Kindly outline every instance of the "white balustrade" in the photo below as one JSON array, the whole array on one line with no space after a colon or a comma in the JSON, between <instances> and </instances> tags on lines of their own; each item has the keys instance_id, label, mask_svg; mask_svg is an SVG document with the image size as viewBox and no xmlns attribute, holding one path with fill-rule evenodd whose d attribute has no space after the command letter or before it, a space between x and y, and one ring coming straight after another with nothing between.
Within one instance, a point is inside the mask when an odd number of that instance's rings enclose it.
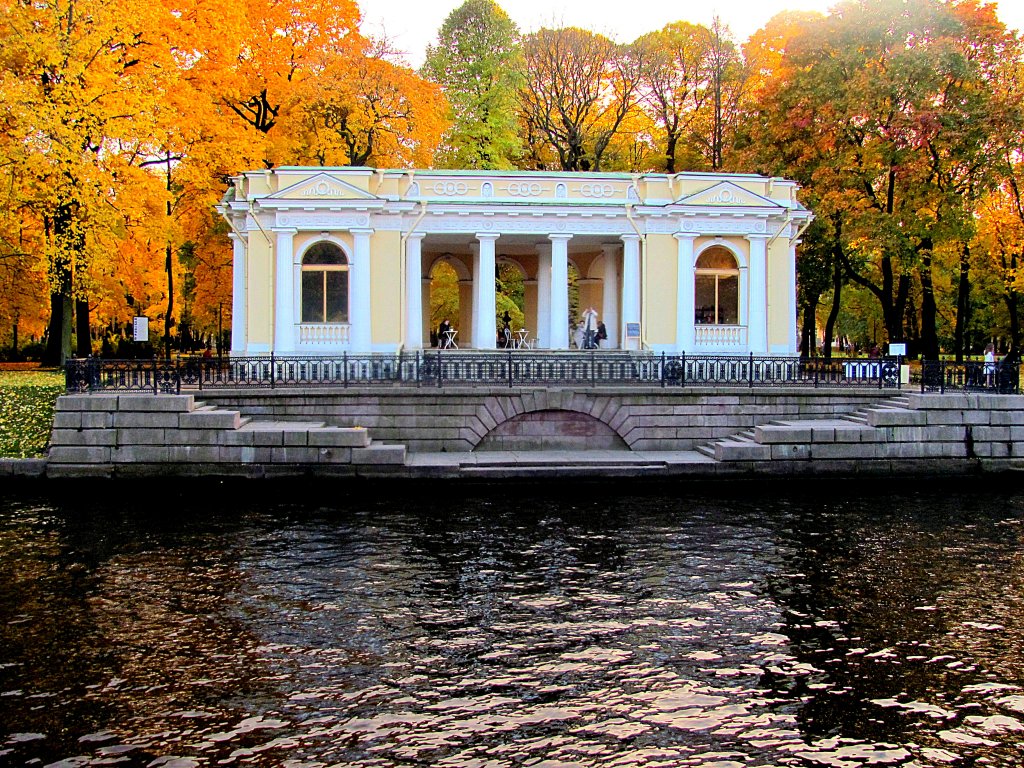
<instances>
[{"instance_id":1,"label":"white balustrade","mask_svg":"<svg viewBox=\"0 0 1024 768\"><path fill-rule=\"evenodd\" d=\"M738 325L698 325L694 327L695 346L698 351L705 351L720 350L724 348L745 348L747 343L747 327Z\"/></svg>"},{"instance_id":2,"label":"white balustrade","mask_svg":"<svg viewBox=\"0 0 1024 768\"><path fill-rule=\"evenodd\" d=\"M303 323L298 326L299 332L299 345L318 346L327 346L348 345L350 324L326 323Z\"/></svg>"}]
</instances>

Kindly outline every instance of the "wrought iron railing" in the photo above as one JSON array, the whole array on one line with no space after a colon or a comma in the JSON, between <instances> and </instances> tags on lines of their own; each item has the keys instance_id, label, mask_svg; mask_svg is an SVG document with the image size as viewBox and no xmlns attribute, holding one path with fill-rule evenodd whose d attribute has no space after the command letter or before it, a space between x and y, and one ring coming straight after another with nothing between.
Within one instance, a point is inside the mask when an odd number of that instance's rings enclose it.
<instances>
[{"instance_id":1,"label":"wrought iron railing","mask_svg":"<svg viewBox=\"0 0 1024 768\"><path fill-rule=\"evenodd\" d=\"M663 355L614 351L555 352L512 350L494 352L430 350L387 355L295 356L270 355L222 358L183 357L174 359L118 360L95 358L69 360L65 367L68 392L105 391L168 393L231 388L262 388L378 386L473 386L482 385L516 387L571 385L580 386L650 386L682 388L694 386L749 387L813 387L900 388L900 360L808 359L777 356Z\"/></svg>"},{"instance_id":2,"label":"wrought iron railing","mask_svg":"<svg viewBox=\"0 0 1024 768\"><path fill-rule=\"evenodd\" d=\"M915 376L912 385L920 385L920 392L981 392L1005 394L1017 394L1020 390L1020 363L1015 361L983 362L954 362L941 360L935 361L926 360L921 363L920 372Z\"/></svg>"}]
</instances>

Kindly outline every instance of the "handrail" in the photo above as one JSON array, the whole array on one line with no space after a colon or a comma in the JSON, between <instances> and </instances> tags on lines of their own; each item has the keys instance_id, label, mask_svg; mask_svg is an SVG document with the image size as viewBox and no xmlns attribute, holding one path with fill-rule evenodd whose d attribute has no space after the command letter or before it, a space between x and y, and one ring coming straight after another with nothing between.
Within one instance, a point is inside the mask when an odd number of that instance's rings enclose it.
<instances>
[{"instance_id":1,"label":"handrail","mask_svg":"<svg viewBox=\"0 0 1024 768\"><path fill-rule=\"evenodd\" d=\"M185 357L174 359L115 360L98 358L70 359L65 366L67 392L132 392L171 393L225 389L411 386L445 386L538 387L566 385L596 387L696 387L901 389L901 358L866 359L862 358L807 359L785 356L669 354L615 350L541 351L522 349L488 350L433 350L400 350L393 354L285 355L234 356L221 358ZM917 382L923 391L968 391L1001 394L1019 392L1019 368L1004 365L987 375L983 363L953 364L926 363Z\"/></svg>"}]
</instances>

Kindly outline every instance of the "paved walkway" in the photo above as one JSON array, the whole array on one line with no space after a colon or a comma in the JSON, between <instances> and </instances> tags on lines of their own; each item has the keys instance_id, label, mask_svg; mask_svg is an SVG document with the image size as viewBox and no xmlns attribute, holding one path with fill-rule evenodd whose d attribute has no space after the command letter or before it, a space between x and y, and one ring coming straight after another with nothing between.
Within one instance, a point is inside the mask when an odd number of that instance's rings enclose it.
<instances>
[{"instance_id":1,"label":"paved walkway","mask_svg":"<svg viewBox=\"0 0 1024 768\"><path fill-rule=\"evenodd\" d=\"M596 477L635 477L640 475L717 474L724 468L722 464L696 451L651 451L596 450L592 451L481 451L469 453L448 452L430 453L407 453L404 467L408 474L489 478L519 477L530 478L557 476Z\"/></svg>"}]
</instances>

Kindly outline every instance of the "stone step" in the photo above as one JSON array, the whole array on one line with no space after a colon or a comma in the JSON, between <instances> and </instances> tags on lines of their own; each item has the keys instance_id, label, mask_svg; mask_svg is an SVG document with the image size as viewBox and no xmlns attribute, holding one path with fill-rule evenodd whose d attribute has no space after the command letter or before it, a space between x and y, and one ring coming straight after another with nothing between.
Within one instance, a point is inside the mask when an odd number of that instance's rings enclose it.
<instances>
[{"instance_id":1,"label":"stone step","mask_svg":"<svg viewBox=\"0 0 1024 768\"><path fill-rule=\"evenodd\" d=\"M657 463L625 464L612 464L599 467L595 465L554 465L550 464L530 466L519 464L477 465L460 465L459 472L465 476L497 478L523 476L532 478L544 475L605 478L617 476L628 477L644 474L657 474L666 472L668 465L662 461Z\"/></svg>"},{"instance_id":2,"label":"stone step","mask_svg":"<svg viewBox=\"0 0 1024 768\"><path fill-rule=\"evenodd\" d=\"M715 457L715 450L713 442L712 444L706 444L700 445L696 447L696 451L704 455L714 459Z\"/></svg>"},{"instance_id":3,"label":"stone step","mask_svg":"<svg viewBox=\"0 0 1024 768\"><path fill-rule=\"evenodd\" d=\"M406 445L400 444L370 443L367 447L352 448L352 464L369 465L404 465L406 457Z\"/></svg>"},{"instance_id":4,"label":"stone step","mask_svg":"<svg viewBox=\"0 0 1024 768\"><path fill-rule=\"evenodd\" d=\"M869 424L866 414L859 412L855 412L841 417L845 420L855 423L867 425Z\"/></svg>"},{"instance_id":5,"label":"stone step","mask_svg":"<svg viewBox=\"0 0 1024 768\"><path fill-rule=\"evenodd\" d=\"M714 458L718 461L754 461L769 460L771 456L771 446L761 444L751 440L731 438L714 443Z\"/></svg>"}]
</instances>

